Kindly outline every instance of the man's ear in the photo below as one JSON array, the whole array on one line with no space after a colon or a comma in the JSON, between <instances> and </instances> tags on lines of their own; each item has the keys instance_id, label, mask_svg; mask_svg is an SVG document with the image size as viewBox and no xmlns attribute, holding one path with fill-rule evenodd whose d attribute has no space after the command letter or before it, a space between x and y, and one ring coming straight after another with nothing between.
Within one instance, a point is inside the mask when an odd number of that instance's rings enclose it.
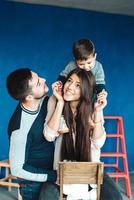
<instances>
[{"instance_id":1,"label":"man's ear","mask_svg":"<svg viewBox=\"0 0 134 200\"><path fill-rule=\"evenodd\" d=\"M25 99L27 100L25 101L29 101L33 100L33 95L29 94L30 95L27 95Z\"/></svg>"}]
</instances>

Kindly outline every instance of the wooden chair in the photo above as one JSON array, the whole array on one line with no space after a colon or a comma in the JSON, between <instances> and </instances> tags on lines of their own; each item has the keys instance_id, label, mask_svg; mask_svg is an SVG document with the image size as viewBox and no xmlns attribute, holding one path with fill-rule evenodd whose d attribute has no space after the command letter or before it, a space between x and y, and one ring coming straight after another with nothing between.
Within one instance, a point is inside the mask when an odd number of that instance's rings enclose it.
<instances>
[{"instance_id":1,"label":"wooden chair","mask_svg":"<svg viewBox=\"0 0 134 200\"><path fill-rule=\"evenodd\" d=\"M12 176L10 173L10 168L9 161L7 160L3 160L1 161L0 162L0 171L1 173L1 169L4 168L5 172L5 176L2 178L0 178L0 186L6 186L8 187L8 191L12 191L11 190L12 187L16 187L18 190L18 200L21 200L22 199L19 192L19 184L15 182L13 182L11 181L16 179L16 177Z\"/></svg>"},{"instance_id":2,"label":"wooden chair","mask_svg":"<svg viewBox=\"0 0 134 200\"><path fill-rule=\"evenodd\" d=\"M63 184L97 184L97 200L101 199L100 198L100 187L103 181L103 172L104 164L101 162L59 162L59 168L60 186L60 200L63 200Z\"/></svg>"}]
</instances>

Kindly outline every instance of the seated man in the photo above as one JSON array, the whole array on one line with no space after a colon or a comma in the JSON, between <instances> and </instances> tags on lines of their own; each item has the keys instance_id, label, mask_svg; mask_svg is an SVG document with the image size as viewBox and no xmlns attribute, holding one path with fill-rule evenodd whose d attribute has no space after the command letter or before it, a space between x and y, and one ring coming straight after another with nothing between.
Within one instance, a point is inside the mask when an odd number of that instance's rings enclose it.
<instances>
[{"instance_id":1,"label":"seated man","mask_svg":"<svg viewBox=\"0 0 134 200\"><path fill-rule=\"evenodd\" d=\"M10 141L9 158L10 162L10 166L12 175L16 176L20 185L20 193L23 200L38 200L39 198L40 192L42 185L44 189L50 191L45 193L44 194L44 199L49 200L50 198L46 196L49 192L53 195L53 199L56 200L56 196L53 189L51 191L51 187L54 188L54 184L50 184L55 182L57 177L56 172L53 168L54 146L53 142L49 142L43 137L43 133L44 123L46 117L47 111L47 105L48 99L47 95L48 89L45 79L41 78L34 72L27 68L22 68L12 72L7 78L7 88L9 93L14 99L20 101L12 116L9 123L8 130L9 137ZM42 184L48 182L50 183L44 185Z\"/></svg>"}]
</instances>

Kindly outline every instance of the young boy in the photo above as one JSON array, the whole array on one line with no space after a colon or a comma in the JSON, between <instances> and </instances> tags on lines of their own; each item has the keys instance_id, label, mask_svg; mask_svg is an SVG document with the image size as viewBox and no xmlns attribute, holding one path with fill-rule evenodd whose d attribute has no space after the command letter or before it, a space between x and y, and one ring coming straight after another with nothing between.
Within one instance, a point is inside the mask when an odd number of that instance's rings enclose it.
<instances>
[{"instance_id":1,"label":"young boy","mask_svg":"<svg viewBox=\"0 0 134 200\"><path fill-rule=\"evenodd\" d=\"M81 39L77 41L76 41L73 46L73 52L74 60L69 62L67 66L65 68L60 74L58 78L58 80L62 81L64 83L66 79L66 78L70 71L71 71L77 67L84 69L87 71L91 70L91 71L95 77L96 81L96 92L99 93L104 89L105 89L105 77L103 68L101 63L96 60L96 54L94 45L92 41L87 39Z\"/></svg>"}]
</instances>

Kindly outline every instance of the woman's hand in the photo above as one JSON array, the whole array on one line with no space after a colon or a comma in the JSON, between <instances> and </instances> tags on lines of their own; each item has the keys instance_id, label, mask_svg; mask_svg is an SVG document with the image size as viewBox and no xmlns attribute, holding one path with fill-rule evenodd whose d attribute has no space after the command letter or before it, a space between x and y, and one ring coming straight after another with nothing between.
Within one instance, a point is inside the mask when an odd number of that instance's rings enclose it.
<instances>
[{"instance_id":1,"label":"woman's hand","mask_svg":"<svg viewBox=\"0 0 134 200\"><path fill-rule=\"evenodd\" d=\"M64 102L62 95L62 82L61 81L57 81L53 83L52 86L53 94L56 98L58 101L63 101Z\"/></svg>"},{"instance_id":2,"label":"woman's hand","mask_svg":"<svg viewBox=\"0 0 134 200\"><path fill-rule=\"evenodd\" d=\"M97 100L94 105L94 111L98 111L96 112L103 110L101 109L105 109L104 108L107 104L107 98L106 100L107 96L107 92L105 90L101 90L103 91L101 92L97 95Z\"/></svg>"}]
</instances>

